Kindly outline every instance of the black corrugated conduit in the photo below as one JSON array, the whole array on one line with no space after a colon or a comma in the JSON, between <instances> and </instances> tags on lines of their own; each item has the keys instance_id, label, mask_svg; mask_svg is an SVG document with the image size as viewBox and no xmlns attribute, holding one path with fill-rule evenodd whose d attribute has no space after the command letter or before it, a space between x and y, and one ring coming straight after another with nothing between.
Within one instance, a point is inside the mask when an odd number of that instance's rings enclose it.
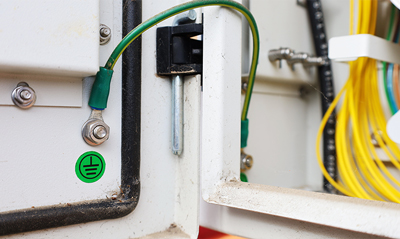
<instances>
[{"instance_id":1,"label":"black corrugated conduit","mask_svg":"<svg viewBox=\"0 0 400 239\"><path fill-rule=\"evenodd\" d=\"M318 75L321 93L322 116L323 116L334 99L333 78L331 68L331 63L328 57L328 47L321 2L320 0L307 0L306 6L310 21L316 54L317 56L325 58L325 64L318 67ZM335 139L336 117L335 111L334 110L327 123L323 133L323 159L325 167L333 179L337 181L337 167L336 154ZM337 193L337 190L323 177L323 190L329 193Z\"/></svg>"}]
</instances>

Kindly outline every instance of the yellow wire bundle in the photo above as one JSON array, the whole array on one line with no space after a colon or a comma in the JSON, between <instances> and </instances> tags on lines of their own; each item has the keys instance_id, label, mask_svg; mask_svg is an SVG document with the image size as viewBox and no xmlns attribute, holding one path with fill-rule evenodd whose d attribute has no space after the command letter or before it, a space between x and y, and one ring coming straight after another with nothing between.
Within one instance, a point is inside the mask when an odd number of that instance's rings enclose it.
<instances>
[{"instance_id":1,"label":"yellow wire bundle","mask_svg":"<svg viewBox=\"0 0 400 239\"><path fill-rule=\"evenodd\" d=\"M388 170L385 165L379 158L371 139L371 134L395 167L400 170L400 164L398 160L400 156L400 151L396 144L390 140L386 132L386 121L379 96L376 60L364 57L350 63L350 74L346 83L337 96L324 116L318 131L316 149L318 162L324 175L332 185L345 195L367 199L400 202L400 183ZM328 173L323 164L320 153L320 143L323 130L333 110L343 94L343 104L337 116L336 134L335 139L336 143L337 165L340 179L336 182ZM377 0L358 0L357 34L374 34L375 30L378 4ZM354 1L350 0L350 34L353 34L353 17Z\"/></svg>"}]
</instances>

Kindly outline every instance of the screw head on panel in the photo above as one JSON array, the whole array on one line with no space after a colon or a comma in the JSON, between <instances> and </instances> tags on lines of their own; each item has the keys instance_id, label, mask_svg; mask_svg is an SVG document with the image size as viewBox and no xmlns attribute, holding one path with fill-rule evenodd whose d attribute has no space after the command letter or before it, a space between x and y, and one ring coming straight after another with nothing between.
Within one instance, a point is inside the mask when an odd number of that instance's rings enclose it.
<instances>
[{"instance_id":1,"label":"screw head on panel","mask_svg":"<svg viewBox=\"0 0 400 239\"><path fill-rule=\"evenodd\" d=\"M104 44L108 43L111 37L111 29L107 26L103 24L101 24L100 27L100 32L99 30L100 36L100 45L104 45Z\"/></svg>"},{"instance_id":2,"label":"screw head on panel","mask_svg":"<svg viewBox=\"0 0 400 239\"><path fill-rule=\"evenodd\" d=\"M93 131L93 135L98 139L102 139L107 136L107 131L105 127L102 125L98 125L100 126L96 126Z\"/></svg>"},{"instance_id":3,"label":"screw head on panel","mask_svg":"<svg viewBox=\"0 0 400 239\"><path fill-rule=\"evenodd\" d=\"M241 155L241 162L240 164L241 172L243 172L247 170L251 169L251 168L253 165L253 159L251 155L247 155L246 153L242 152Z\"/></svg>"},{"instance_id":4,"label":"screw head on panel","mask_svg":"<svg viewBox=\"0 0 400 239\"><path fill-rule=\"evenodd\" d=\"M31 107L35 104L36 100L36 96L35 92L28 84L24 82L20 82L14 89L11 94L11 98L14 104L20 108L25 109L27 109Z\"/></svg>"},{"instance_id":5,"label":"screw head on panel","mask_svg":"<svg viewBox=\"0 0 400 239\"><path fill-rule=\"evenodd\" d=\"M103 121L98 119L90 118L89 119L89 120L85 122L85 123L82 128L82 136L85 142L90 145L95 146L99 145L105 142L109 137L110 131L110 127Z\"/></svg>"},{"instance_id":6,"label":"screw head on panel","mask_svg":"<svg viewBox=\"0 0 400 239\"><path fill-rule=\"evenodd\" d=\"M32 97L31 91L30 93L28 90L23 90L22 92L21 90L20 97L24 100L30 100Z\"/></svg>"}]
</instances>

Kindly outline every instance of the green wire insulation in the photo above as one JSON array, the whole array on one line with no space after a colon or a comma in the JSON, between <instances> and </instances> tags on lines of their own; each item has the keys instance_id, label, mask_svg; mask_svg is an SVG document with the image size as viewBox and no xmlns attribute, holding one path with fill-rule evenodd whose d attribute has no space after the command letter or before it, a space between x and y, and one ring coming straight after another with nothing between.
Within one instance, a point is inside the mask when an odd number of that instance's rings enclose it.
<instances>
[{"instance_id":1,"label":"green wire insulation","mask_svg":"<svg viewBox=\"0 0 400 239\"><path fill-rule=\"evenodd\" d=\"M231 8L236 10L243 14L246 18L248 20L253 37L253 53L249 76L248 86L241 117L242 122L246 120L252 92L254 83L259 54L259 34L255 19L249 10L241 4L231 0L196 0L178 5L160 13L149 19L139 25L126 35L116 47L109 58L105 66L106 69L112 70L116 62L123 52L129 45L133 41L144 32L153 26L168 18L183 12L193 9L208 6L221 6Z\"/></svg>"},{"instance_id":2,"label":"green wire insulation","mask_svg":"<svg viewBox=\"0 0 400 239\"><path fill-rule=\"evenodd\" d=\"M105 109L107 107L107 103L110 89L110 85L113 73L113 70L109 70L103 67L100 67L100 70L97 72L95 80L91 90L91 93L88 104L94 109L101 110Z\"/></svg>"},{"instance_id":3,"label":"green wire insulation","mask_svg":"<svg viewBox=\"0 0 400 239\"><path fill-rule=\"evenodd\" d=\"M248 179L246 174L241 172L240 175L240 180L243 182L248 182Z\"/></svg>"},{"instance_id":4,"label":"green wire insulation","mask_svg":"<svg viewBox=\"0 0 400 239\"><path fill-rule=\"evenodd\" d=\"M125 49L140 35L150 28L164 20L180 13L193 9L208 6L221 6L231 8L237 10L245 16L249 24L253 37L253 53L249 76L248 79L248 85L241 117L241 148L247 147L248 129L249 122L247 118L248 111L254 83L259 54L259 35L257 26L254 18L250 11L246 7L241 4L231 0L195 0L193 1L178 5L160 13L147 20L139 25L127 34L115 48L104 67L100 67L100 70L97 75L90 95L89 104L93 109L103 110L107 107L107 103L113 69L117 61Z\"/></svg>"},{"instance_id":5,"label":"green wire insulation","mask_svg":"<svg viewBox=\"0 0 400 239\"><path fill-rule=\"evenodd\" d=\"M387 86L387 77L386 72L387 66L387 62L382 62L383 80L386 98L388 102L392 115L396 113L395 107L394 106L390 100L389 98L389 94ZM386 37L386 40L390 41L391 39L392 32L393 28L395 15L396 11L396 7L393 5L392 4L391 13L389 26L389 30Z\"/></svg>"}]
</instances>

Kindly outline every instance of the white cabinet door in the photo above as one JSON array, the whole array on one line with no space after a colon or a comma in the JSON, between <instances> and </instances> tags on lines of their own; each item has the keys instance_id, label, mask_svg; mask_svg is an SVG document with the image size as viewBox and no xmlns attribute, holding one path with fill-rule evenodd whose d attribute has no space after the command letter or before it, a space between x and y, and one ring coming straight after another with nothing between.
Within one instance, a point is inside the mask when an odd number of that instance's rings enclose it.
<instances>
[{"instance_id":1,"label":"white cabinet door","mask_svg":"<svg viewBox=\"0 0 400 239\"><path fill-rule=\"evenodd\" d=\"M296 47L295 50L313 53L312 40L309 28L306 9L289 0L266 1L250 0L250 8L254 13L261 35L261 51L257 78L249 114L249 146L245 149L247 153L255 155L253 168L248 171L250 183L240 182L240 160L241 64L239 60L241 56L241 18L238 13L227 9L211 8L204 9L204 63L202 107L201 195L205 203L201 202L201 225L225 232L253 238L322 238L366 238L370 236L360 233L391 237L400 237L400 231L397 225L400 221L400 206L394 203L373 201L303 190L298 188L317 189L321 187L322 177L317 167L314 152L315 134L320 118L319 93L312 89L308 101L302 98L298 91L302 85L316 84L313 80L315 72L309 72L311 81L303 81L303 72L297 76L289 75L290 68L282 67L282 79L274 76L276 70L267 59L268 50L283 47ZM347 34L348 18L348 1L322 1L329 37ZM333 73L337 82L346 77L347 71L346 67L335 64ZM308 117L314 117L313 124L309 124ZM251 143L261 145L259 148L252 147ZM281 165L285 166L286 171L279 171ZM294 73L302 67L295 65ZM286 132L285 128L300 130ZM275 129L281 129L282 134L277 133ZM256 117L267 119L263 122ZM296 38L289 35L296 33ZM302 106L303 110L294 109Z\"/></svg>"},{"instance_id":2,"label":"white cabinet door","mask_svg":"<svg viewBox=\"0 0 400 239\"><path fill-rule=\"evenodd\" d=\"M156 27L172 25L172 18L152 28L142 36L141 59L128 59L121 57L115 66L107 109L103 113L103 119L110 127L110 138L100 146L90 146L83 141L80 129L91 113L88 103L91 88L98 66L104 66L110 54L122 38L124 17L128 10L142 12L142 19L145 20L183 1L124 1L102 0L60 2L56 1L20 1L0 2L1 12L6 6L13 5L0 18L13 19L14 13L22 9L26 12L17 16L26 28L46 32L47 36L34 34L18 35L20 29L12 30L13 21L3 21L7 28L0 27L0 35L5 28L19 37L14 39L10 36L5 40L16 49L27 51L25 55L18 54L14 57L19 57L12 70L6 71L0 67L0 188L0 238L144 238L196 238L198 230L200 130L200 108L201 76L186 76L184 84L185 129L184 152L179 158L171 153L171 80L167 77L159 77L156 73ZM32 108L23 110L17 107L11 102L11 93L19 81L27 82L36 92L37 102ZM123 68L122 61L142 62L141 75L132 82L122 74ZM99 45L99 23L111 28L111 39L106 45ZM100 164L104 169L96 182L86 182L76 175L82 170L82 177L92 177L91 172L96 172ZM94 61L96 66L93 72L65 64L65 60L83 67L79 60L88 65ZM80 164L79 158L84 152L92 152L87 159ZM86 37L94 37L88 46L79 44L80 37L87 43ZM30 57L43 51L39 62ZM56 17L69 17L66 21L58 24ZM85 172L84 165L89 165L94 171ZM105 161L97 161L98 152ZM15 72L18 67L27 71ZM71 56L77 58L75 62L71 62ZM137 9L139 2L143 9ZM39 26L34 22L45 23ZM33 42L34 46L28 47Z\"/></svg>"}]
</instances>

